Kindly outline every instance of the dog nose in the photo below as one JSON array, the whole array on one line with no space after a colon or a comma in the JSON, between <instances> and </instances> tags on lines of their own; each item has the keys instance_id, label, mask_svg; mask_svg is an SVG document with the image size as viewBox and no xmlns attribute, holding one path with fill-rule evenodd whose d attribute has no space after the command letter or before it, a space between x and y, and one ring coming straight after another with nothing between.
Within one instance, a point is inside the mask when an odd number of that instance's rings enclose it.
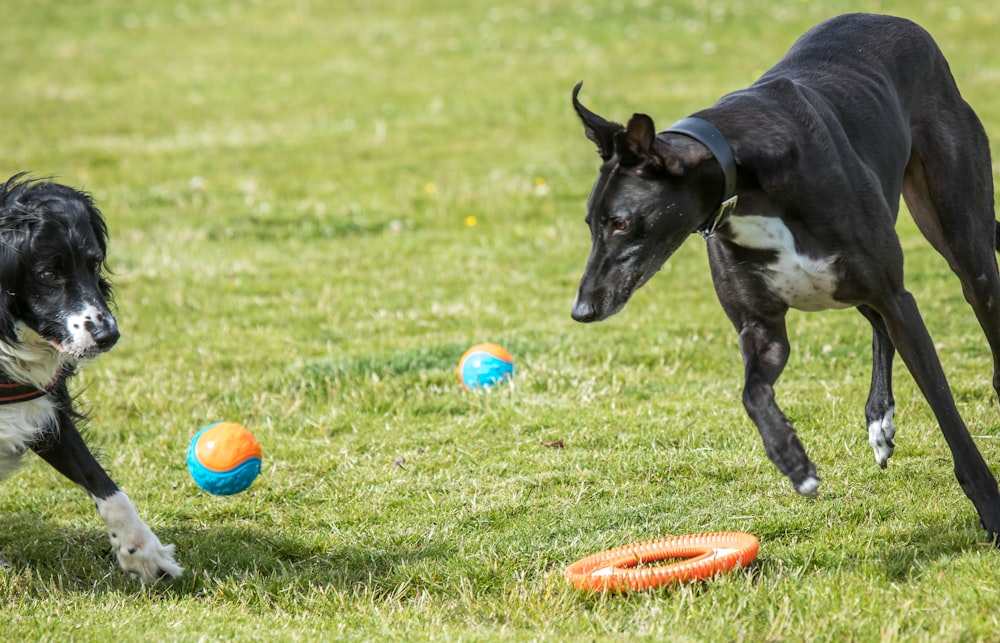
<instances>
[{"instance_id":1,"label":"dog nose","mask_svg":"<svg viewBox=\"0 0 1000 643\"><path fill-rule=\"evenodd\" d=\"M120 337L120 334L116 327L95 333L94 340L100 350L105 351L111 348L116 344Z\"/></svg>"},{"instance_id":2,"label":"dog nose","mask_svg":"<svg viewBox=\"0 0 1000 643\"><path fill-rule=\"evenodd\" d=\"M594 321L597 317L597 310L589 303L577 300L574 304L571 315L574 320L579 322L586 323Z\"/></svg>"},{"instance_id":3,"label":"dog nose","mask_svg":"<svg viewBox=\"0 0 1000 643\"><path fill-rule=\"evenodd\" d=\"M104 351L108 350L114 346L120 338L120 334L116 326L109 327L105 326L95 331L93 335L94 341L100 350Z\"/></svg>"},{"instance_id":4,"label":"dog nose","mask_svg":"<svg viewBox=\"0 0 1000 643\"><path fill-rule=\"evenodd\" d=\"M109 315L99 315L94 319L90 320L88 325L94 342L101 351L105 351L111 348L116 344L120 337L120 333L115 318Z\"/></svg>"}]
</instances>

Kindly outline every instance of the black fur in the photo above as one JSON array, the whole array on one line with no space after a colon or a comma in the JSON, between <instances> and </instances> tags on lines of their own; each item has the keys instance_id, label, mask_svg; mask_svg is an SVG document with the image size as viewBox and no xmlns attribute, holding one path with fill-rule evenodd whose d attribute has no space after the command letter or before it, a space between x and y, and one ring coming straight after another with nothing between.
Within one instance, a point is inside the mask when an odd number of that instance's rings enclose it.
<instances>
[{"instance_id":1,"label":"black fur","mask_svg":"<svg viewBox=\"0 0 1000 643\"><path fill-rule=\"evenodd\" d=\"M20 320L47 340L59 344L67 342L65 317L85 302L99 309L103 319L89 320L98 336L96 349L107 350L118 340L118 330L110 311L111 293L106 264L108 233L104 218L88 194L54 182L28 179L25 174L17 174L0 187L0 303L0 340L11 343L18 341L15 325Z\"/></svg>"},{"instance_id":2,"label":"black fur","mask_svg":"<svg viewBox=\"0 0 1000 643\"><path fill-rule=\"evenodd\" d=\"M773 68L748 88L724 96L715 105L692 115L713 125L726 138L736 160L738 206L707 242L711 274L721 305L737 331L745 369L744 406L760 433L769 457L801 493L813 495L819 479L792 426L774 400L774 387L790 353L784 318L790 306L806 310L855 306L873 326L873 376L866 408L869 437L877 462L884 467L894 448L892 361L897 350L932 408L951 451L957 478L993 542L1000 536L1000 496L996 482L958 412L934 348L912 296L903 285L903 254L894 228L901 194L923 233L949 263L986 334L994 357L994 387L1000 396L1000 282L995 251L1000 244L1000 229L995 221L989 144L982 124L960 94L944 57L927 32L906 19L855 13L823 22L803 35ZM723 171L713 154L700 142L668 130L654 136L651 118L638 113L624 126L606 120L581 106L576 86L573 104L603 161L587 207L592 247L573 310L575 320L596 322L617 312L693 232L705 228L724 195Z\"/></svg>"},{"instance_id":3,"label":"black fur","mask_svg":"<svg viewBox=\"0 0 1000 643\"><path fill-rule=\"evenodd\" d=\"M102 215L88 194L50 181L30 179L19 173L0 186L0 380L36 388L39 394L26 401L3 400L3 420L8 423L0 449L0 474L9 474L23 450L28 447L89 494L105 522L114 549L124 569L147 583L181 574L182 570L172 558L173 546L164 546L138 517L130 502L91 453L77 425L84 418L76 409L67 384L79 363L112 348L120 337L117 322L111 311L112 289L107 277L108 230Z\"/></svg>"}]
</instances>

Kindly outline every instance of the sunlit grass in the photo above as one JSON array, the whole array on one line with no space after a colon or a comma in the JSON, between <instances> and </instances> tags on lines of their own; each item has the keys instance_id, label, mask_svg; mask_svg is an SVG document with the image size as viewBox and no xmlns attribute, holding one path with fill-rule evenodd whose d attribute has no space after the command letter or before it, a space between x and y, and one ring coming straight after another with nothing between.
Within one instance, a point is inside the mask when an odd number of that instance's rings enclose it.
<instances>
[{"instance_id":1,"label":"sunlit grass","mask_svg":"<svg viewBox=\"0 0 1000 643\"><path fill-rule=\"evenodd\" d=\"M30 170L92 191L108 219L123 342L77 380L108 467L164 541L174 543L188 574L173 586L144 590L117 570L96 515L83 495L34 458L2 490L0 599L10 640L422 639L971 640L997 636L999 557L986 545L972 506L960 492L938 427L904 371L897 372L898 450L886 472L874 465L862 422L870 359L868 326L854 311L788 317L794 352L777 393L824 478L818 500L802 500L770 464L740 403L742 368L732 331L714 298L702 244L695 236L616 318L596 326L577 325L567 314L590 243L582 213L598 160L569 106L569 89L582 78L586 103L613 120L648 111L661 127L754 80L811 24L845 10L875 10L909 15L932 30L989 133L1000 138L998 10L989 3L808 2L395 2L16 2L5 8L0 55L5 72L3 173ZM623 598L579 595L560 576L566 564L600 549L671 534L742 529L759 535L763 547L753 568L702 584ZM989 351L956 281L902 215L908 282L920 302L965 416L989 463L1000 463ZM184 468L186 443L202 425L224 418L253 428L265 451L263 474L248 491L229 499L198 492ZM503 343L516 357L517 378L486 394L462 391L454 367L467 345L486 340Z\"/></svg>"}]
</instances>

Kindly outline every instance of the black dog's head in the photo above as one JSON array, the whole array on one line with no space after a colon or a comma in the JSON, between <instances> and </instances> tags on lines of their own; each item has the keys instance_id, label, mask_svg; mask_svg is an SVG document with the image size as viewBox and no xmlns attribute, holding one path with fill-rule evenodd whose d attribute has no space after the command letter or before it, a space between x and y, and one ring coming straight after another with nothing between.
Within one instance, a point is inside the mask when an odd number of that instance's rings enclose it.
<instances>
[{"instance_id":1,"label":"black dog's head","mask_svg":"<svg viewBox=\"0 0 1000 643\"><path fill-rule=\"evenodd\" d=\"M66 357L77 359L89 358L111 348L119 338L117 321L109 309L111 290L106 276L107 229L101 214L88 195L66 186L46 181L30 180L19 173L0 186L0 341L17 347L31 331Z\"/></svg>"},{"instance_id":2,"label":"black dog's head","mask_svg":"<svg viewBox=\"0 0 1000 643\"><path fill-rule=\"evenodd\" d=\"M583 122L586 136L597 145L603 164L588 201L587 222L591 230L592 248L572 311L573 318L582 322L600 321L620 311L635 291L657 272L684 240L709 218L722 190L724 177L707 148L685 137L658 138L652 119L645 114L634 114L626 126L608 121L585 108L577 98L582 82L573 89L573 106Z\"/></svg>"}]
</instances>

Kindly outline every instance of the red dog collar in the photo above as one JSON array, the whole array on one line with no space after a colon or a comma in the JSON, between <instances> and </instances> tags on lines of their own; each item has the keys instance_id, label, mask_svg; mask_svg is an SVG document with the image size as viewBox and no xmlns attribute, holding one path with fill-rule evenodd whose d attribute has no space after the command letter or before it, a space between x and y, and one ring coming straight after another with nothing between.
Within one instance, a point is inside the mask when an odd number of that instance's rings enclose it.
<instances>
[{"instance_id":1,"label":"red dog collar","mask_svg":"<svg viewBox=\"0 0 1000 643\"><path fill-rule=\"evenodd\" d=\"M47 386L43 388L39 388L33 385L29 384L11 381L6 374L0 374L0 405L16 403L33 400L44 396L64 378L64 374L61 370L54 380Z\"/></svg>"}]
</instances>

